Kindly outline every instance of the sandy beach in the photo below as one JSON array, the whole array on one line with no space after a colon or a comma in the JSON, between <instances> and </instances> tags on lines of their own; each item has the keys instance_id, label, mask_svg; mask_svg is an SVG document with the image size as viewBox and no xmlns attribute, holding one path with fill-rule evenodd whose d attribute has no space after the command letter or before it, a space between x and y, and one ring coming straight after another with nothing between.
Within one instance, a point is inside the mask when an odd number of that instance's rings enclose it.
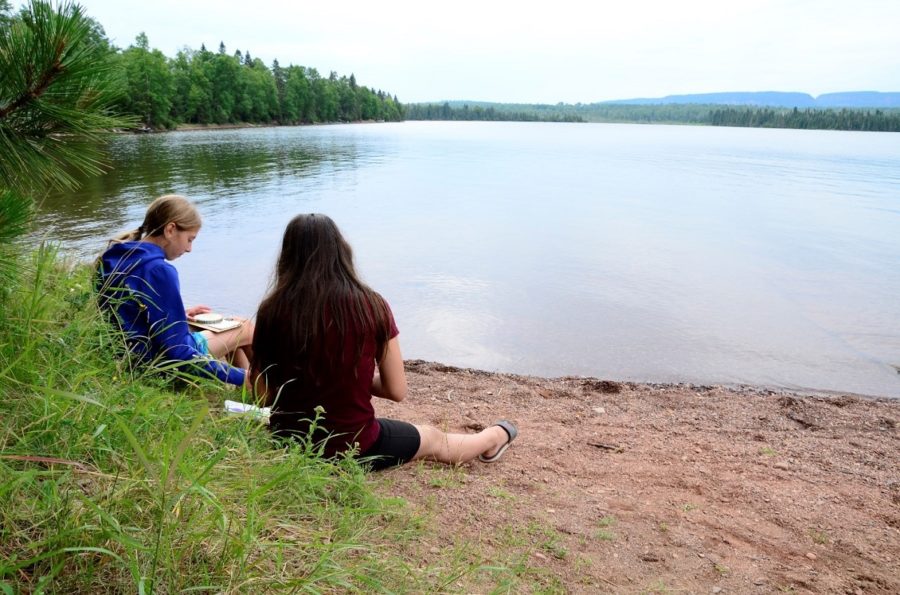
<instances>
[{"instance_id":1,"label":"sandy beach","mask_svg":"<svg viewBox=\"0 0 900 595\"><path fill-rule=\"evenodd\" d=\"M459 432L475 431L501 417L517 422L521 435L500 461L494 464L472 463L456 469L417 463L372 476L380 493L404 496L416 511L433 520L433 531L409 556L424 561L443 548L464 547L488 563L517 561L535 584L576 593L899 593L900 588L900 400L843 395L811 395L748 387L636 384L588 378L546 379L460 369L422 361L406 362L411 395L401 404L377 400L378 414ZM479 588L462 577L453 589L478 592Z\"/></svg>"}]
</instances>

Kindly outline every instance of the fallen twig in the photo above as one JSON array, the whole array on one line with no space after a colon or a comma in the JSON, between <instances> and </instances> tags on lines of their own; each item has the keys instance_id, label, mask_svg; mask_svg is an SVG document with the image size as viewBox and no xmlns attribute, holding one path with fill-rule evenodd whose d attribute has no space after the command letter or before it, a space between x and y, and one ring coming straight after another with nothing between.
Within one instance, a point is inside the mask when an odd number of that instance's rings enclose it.
<instances>
[{"instance_id":1,"label":"fallen twig","mask_svg":"<svg viewBox=\"0 0 900 595\"><path fill-rule=\"evenodd\" d=\"M620 453L625 451L624 447L617 445L604 443L594 442L588 442L587 444L594 447L610 451Z\"/></svg>"}]
</instances>

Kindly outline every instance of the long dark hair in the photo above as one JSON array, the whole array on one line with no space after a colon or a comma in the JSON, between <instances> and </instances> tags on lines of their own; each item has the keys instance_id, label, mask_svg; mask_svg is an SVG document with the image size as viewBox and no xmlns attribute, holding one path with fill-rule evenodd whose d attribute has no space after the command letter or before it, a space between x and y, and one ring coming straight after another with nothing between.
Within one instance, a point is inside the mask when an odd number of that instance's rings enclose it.
<instances>
[{"instance_id":1,"label":"long dark hair","mask_svg":"<svg viewBox=\"0 0 900 595\"><path fill-rule=\"evenodd\" d=\"M376 361L382 359L392 329L386 305L380 295L360 281L353 264L352 250L330 217L320 214L301 214L292 219L286 228L271 290L259 306L253 344L253 370L265 375L271 399L278 388L288 381L298 381L301 386L316 386L325 378L334 378L335 374L354 373L367 336L374 332L376 343ZM350 329L356 330L357 340L354 361L347 361L343 348L329 354L327 347L328 332L342 339Z\"/></svg>"}]
</instances>

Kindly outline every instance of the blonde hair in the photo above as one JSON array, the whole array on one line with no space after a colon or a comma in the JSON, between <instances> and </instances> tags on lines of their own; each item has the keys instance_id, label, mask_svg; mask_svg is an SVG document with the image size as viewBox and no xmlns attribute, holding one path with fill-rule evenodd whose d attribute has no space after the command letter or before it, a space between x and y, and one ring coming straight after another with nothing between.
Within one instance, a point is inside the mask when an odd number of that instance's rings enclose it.
<instances>
[{"instance_id":1,"label":"blonde hair","mask_svg":"<svg viewBox=\"0 0 900 595\"><path fill-rule=\"evenodd\" d=\"M156 199L149 205L142 223L138 228L121 234L113 239L110 243L116 243L139 240L145 237L153 237L162 235L167 224L173 223L181 230L198 230L202 224L202 220L194 204L182 195L163 195Z\"/></svg>"}]
</instances>

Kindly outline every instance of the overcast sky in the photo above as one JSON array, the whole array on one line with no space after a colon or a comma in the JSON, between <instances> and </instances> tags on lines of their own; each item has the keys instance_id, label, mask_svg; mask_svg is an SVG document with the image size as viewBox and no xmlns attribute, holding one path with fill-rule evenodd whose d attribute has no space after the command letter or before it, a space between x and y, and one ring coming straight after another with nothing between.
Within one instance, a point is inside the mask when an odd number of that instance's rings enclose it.
<instances>
[{"instance_id":1,"label":"overcast sky","mask_svg":"<svg viewBox=\"0 0 900 595\"><path fill-rule=\"evenodd\" d=\"M148 35L151 46L171 57L182 47L217 49L222 40L229 54L239 49L266 61L315 67L322 73L354 74L360 84L390 92L406 102L458 99L524 103L591 102L614 99L725 91L795 91L813 94L857 90L900 91L900 0L692 0L503 2L460 0L454 2L345 0L340 2L273 0L85 0L80 2L90 16L98 20L116 45L126 48L142 30Z\"/></svg>"}]
</instances>

